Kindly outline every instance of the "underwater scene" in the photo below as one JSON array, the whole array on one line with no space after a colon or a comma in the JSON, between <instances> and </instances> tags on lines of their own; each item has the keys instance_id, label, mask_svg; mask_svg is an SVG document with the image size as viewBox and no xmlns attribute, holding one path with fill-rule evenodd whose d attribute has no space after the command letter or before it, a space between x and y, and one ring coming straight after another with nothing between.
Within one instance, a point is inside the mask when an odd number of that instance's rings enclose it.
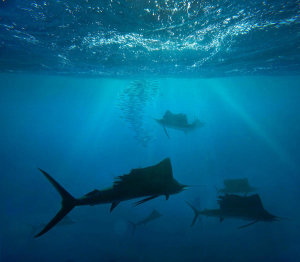
<instances>
[{"instance_id":1,"label":"underwater scene","mask_svg":"<svg viewBox=\"0 0 300 262\"><path fill-rule=\"evenodd\" d=\"M0 0L0 234L0 262L32 261L49 262L181 262L300 261L300 1L259 0L69 0L30 1L26 0Z\"/></svg>"}]
</instances>

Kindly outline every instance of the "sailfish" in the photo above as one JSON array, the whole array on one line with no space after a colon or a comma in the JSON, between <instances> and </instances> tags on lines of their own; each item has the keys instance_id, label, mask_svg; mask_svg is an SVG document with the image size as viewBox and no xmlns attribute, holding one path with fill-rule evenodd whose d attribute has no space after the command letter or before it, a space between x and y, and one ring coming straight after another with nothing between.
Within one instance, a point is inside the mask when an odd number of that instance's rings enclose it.
<instances>
[{"instance_id":1,"label":"sailfish","mask_svg":"<svg viewBox=\"0 0 300 262\"><path fill-rule=\"evenodd\" d=\"M193 209L194 213L194 218L191 225L192 227L195 223L199 215L202 215L210 217L215 217L219 218L221 223L225 218L237 218L245 220L252 221L249 223L238 227L239 229L247 227L261 221L267 222L278 221L280 220L280 218L270 213L264 208L261 200L259 195L255 194L250 196L241 196L232 194L223 196L220 196L218 202L221 208L215 209L205 209L201 211L194 207L193 205L186 201L187 204Z\"/></svg>"},{"instance_id":2,"label":"sailfish","mask_svg":"<svg viewBox=\"0 0 300 262\"><path fill-rule=\"evenodd\" d=\"M133 232L133 235L137 226L144 225L144 226L150 222L159 218L162 216L158 211L154 209L147 217L137 222L128 221L131 225L133 228L132 234Z\"/></svg>"},{"instance_id":3,"label":"sailfish","mask_svg":"<svg viewBox=\"0 0 300 262\"><path fill-rule=\"evenodd\" d=\"M62 199L60 211L56 215L35 237L39 237L47 232L52 228L60 221L76 206L91 205L91 206L100 204L111 203L110 213L120 202L136 198L147 197L135 203L135 205L139 205L160 196L165 196L167 201L171 194L175 194L184 190L187 186L181 184L174 179L171 162L169 158L166 158L155 165L142 168L132 169L130 173L118 177L114 182L113 186L107 189L99 190L96 189L79 198L75 198L53 178L47 173L41 169L39 169L54 187L60 195Z\"/></svg>"},{"instance_id":4,"label":"sailfish","mask_svg":"<svg viewBox=\"0 0 300 262\"><path fill-rule=\"evenodd\" d=\"M200 122L197 118L193 123L188 123L187 117L186 115L181 113L175 114L168 110L164 114L163 118L159 119L153 119L162 126L167 137L170 138L170 137L167 131L166 127L170 128L184 131L186 133L199 127L203 127L205 123Z\"/></svg>"}]
</instances>

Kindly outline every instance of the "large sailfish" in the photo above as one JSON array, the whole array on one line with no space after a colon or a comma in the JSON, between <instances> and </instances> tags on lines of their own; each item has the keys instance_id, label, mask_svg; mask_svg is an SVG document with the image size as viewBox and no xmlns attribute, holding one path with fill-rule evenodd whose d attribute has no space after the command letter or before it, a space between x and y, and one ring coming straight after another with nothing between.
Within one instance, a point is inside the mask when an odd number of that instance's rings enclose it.
<instances>
[{"instance_id":1,"label":"large sailfish","mask_svg":"<svg viewBox=\"0 0 300 262\"><path fill-rule=\"evenodd\" d=\"M111 188L100 190L96 189L79 198L75 198L68 192L55 180L47 173L43 170L39 169L58 192L62 199L60 211L56 215L35 237L39 237L47 232L66 216L74 207L78 206L111 203L110 212L122 201L138 198L147 197L135 203L138 205L163 195L168 199L169 195L178 193L185 189L186 186L179 183L173 178L172 168L170 159L166 158L159 163L155 165L143 168L133 169L129 174L123 175L118 177Z\"/></svg>"}]
</instances>

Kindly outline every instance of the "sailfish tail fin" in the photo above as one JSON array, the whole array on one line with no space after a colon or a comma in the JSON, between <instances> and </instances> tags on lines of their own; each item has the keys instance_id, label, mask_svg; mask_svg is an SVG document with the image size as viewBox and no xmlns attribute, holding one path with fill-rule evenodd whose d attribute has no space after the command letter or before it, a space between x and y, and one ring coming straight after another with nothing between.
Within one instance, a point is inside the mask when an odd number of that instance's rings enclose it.
<instances>
[{"instance_id":1,"label":"sailfish tail fin","mask_svg":"<svg viewBox=\"0 0 300 262\"><path fill-rule=\"evenodd\" d=\"M54 187L60 195L62 199L61 205L61 209L60 210L56 215L44 228L41 232L36 235L35 234L35 238L39 237L47 232L59 222L76 206L77 202L77 200L68 192L55 180L48 174L44 171L41 169L39 169Z\"/></svg>"},{"instance_id":2,"label":"sailfish tail fin","mask_svg":"<svg viewBox=\"0 0 300 262\"><path fill-rule=\"evenodd\" d=\"M187 201L185 201L192 209L194 212L194 216L191 226L194 226L195 223L200 213L201 212L192 205L192 204Z\"/></svg>"}]
</instances>

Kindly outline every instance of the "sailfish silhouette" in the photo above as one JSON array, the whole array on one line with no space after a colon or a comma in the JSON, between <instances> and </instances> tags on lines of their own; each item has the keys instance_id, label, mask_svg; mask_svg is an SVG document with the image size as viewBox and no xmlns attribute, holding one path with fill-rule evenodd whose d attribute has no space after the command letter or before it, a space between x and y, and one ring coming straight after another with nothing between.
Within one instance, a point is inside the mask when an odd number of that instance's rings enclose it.
<instances>
[{"instance_id":1,"label":"sailfish silhouette","mask_svg":"<svg viewBox=\"0 0 300 262\"><path fill-rule=\"evenodd\" d=\"M144 226L150 222L159 218L162 216L158 211L154 209L148 216L141 220L137 222L128 221L131 225L133 228L132 234L133 232L133 235L137 226L144 225Z\"/></svg>"},{"instance_id":2,"label":"sailfish silhouette","mask_svg":"<svg viewBox=\"0 0 300 262\"><path fill-rule=\"evenodd\" d=\"M278 221L280 218L270 213L264 209L262 202L259 195L255 194L250 196L243 196L235 195L231 194L231 195L220 196L218 202L221 208L217 209L205 209L201 211L195 208L193 205L186 201L187 204L193 209L194 213L194 218L191 225L192 226L194 225L199 215L202 215L211 217L215 217L219 218L221 223L225 218L237 218L245 220L252 221L250 223L238 227L239 229L247 227L261 221L267 222Z\"/></svg>"},{"instance_id":3,"label":"sailfish silhouette","mask_svg":"<svg viewBox=\"0 0 300 262\"><path fill-rule=\"evenodd\" d=\"M159 119L155 119L157 123L158 123L162 126L167 137L170 138L170 137L167 131L166 127L170 128L184 131L186 133L199 127L203 127L204 123L200 122L197 118L193 123L188 123L187 117L186 115L181 113L177 114L172 113L171 111L167 110L164 115L163 118Z\"/></svg>"},{"instance_id":4,"label":"sailfish silhouette","mask_svg":"<svg viewBox=\"0 0 300 262\"><path fill-rule=\"evenodd\" d=\"M172 168L170 159L167 158L155 165L143 168L133 169L129 174L123 175L118 177L111 188L100 190L96 189L86 194L80 198L75 198L68 192L55 180L47 173L43 170L39 169L58 192L62 199L60 211L56 215L44 228L44 229L34 237L38 237L48 232L53 227L76 206L90 205L94 205L107 203L111 203L110 212L122 201L143 197L148 197L135 203L137 205L144 203L159 196L165 195L168 200L169 195L178 193L185 189L186 186L179 183L173 178Z\"/></svg>"}]
</instances>

